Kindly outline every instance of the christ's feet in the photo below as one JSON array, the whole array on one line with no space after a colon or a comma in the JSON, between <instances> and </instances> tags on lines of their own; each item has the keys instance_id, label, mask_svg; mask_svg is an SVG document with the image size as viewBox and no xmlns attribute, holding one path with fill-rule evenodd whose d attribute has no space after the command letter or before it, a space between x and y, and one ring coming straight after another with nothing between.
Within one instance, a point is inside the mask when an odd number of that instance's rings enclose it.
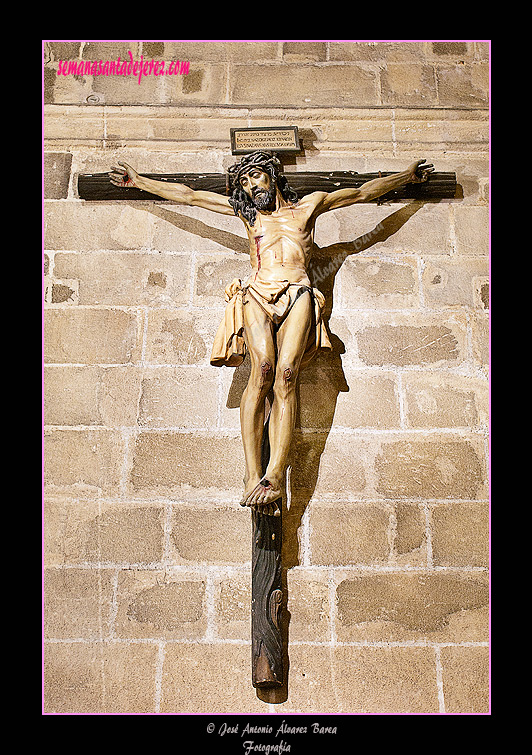
<instances>
[{"instance_id":1,"label":"christ's feet","mask_svg":"<svg viewBox=\"0 0 532 755\"><path fill-rule=\"evenodd\" d=\"M244 496L240 503L241 506L250 506L264 514L276 516L280 516L280 509L276 502L281 498L282 494L279 486L268 479L264 478L250 490L246 489Z\"/></svg>"}]
</instances>

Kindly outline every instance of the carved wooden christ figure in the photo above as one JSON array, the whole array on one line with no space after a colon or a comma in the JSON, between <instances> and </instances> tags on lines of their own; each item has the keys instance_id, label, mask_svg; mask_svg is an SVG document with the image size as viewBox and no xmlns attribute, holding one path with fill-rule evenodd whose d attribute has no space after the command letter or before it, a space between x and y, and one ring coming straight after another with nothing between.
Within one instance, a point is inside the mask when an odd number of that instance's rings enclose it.
<instances>
[{"instance_id":1,"label":"carved wooden christ figure","mask_svg":"<svg viewBox=\"0 0 532 755\"><path fill-rule=\"evenodd\" d=\"M217 366L238 366L248 350L251 361L250 379L242 397L240 410L241 430L245 459L244 493L240 503L264 514L279 515L277 503L281 496L296 417L296 384L300 370L308 363L319 348L332 348L321 317L324 304L323 294L312 286L308 273L316 220L323 213L357 203L367 202L411 182L425 182L433 171L433 166L420 159L401 172L367 181L358 188L345 188L330 192L315 191L299 199L282 173L280 161L271 153L259 151L247 155L229 169L230 196L190 188L183 184L163 182L140 175L124 162L109 174L113 184L122 187L135 187L180 204L201 207L221 214L236 215L243 221L249 240L251 274L245 282L235 278L225 289L226 312L215 339L210 363ZM266 470L262 470L261 451L265 413L265 398L272 388L274 397L269 419L269 437L270 455Z\"/></svg>"}]
</instances>

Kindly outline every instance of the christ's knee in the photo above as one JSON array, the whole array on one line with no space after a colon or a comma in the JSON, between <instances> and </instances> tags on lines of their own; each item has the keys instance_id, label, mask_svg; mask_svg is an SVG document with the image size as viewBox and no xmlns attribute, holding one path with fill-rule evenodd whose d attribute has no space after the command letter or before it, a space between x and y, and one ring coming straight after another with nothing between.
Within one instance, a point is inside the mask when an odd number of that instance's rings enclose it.
<instances>
[{"instance_id":1,"label":"christ's knee","mask_svg":"<svg viewBox=\"0 0 532 755\"><path fill-rule=\"evenodd\" d=\"M271 362L267 359L263 359L257 367L253 368L250 377L250 385L261 394L267 394L273 384L274 378L274 370Z\"/></svg>"},{"instance_id":2,"label":"christ's knee","mask_svg":"<svg viewBox=\"0 0 532 755\"><path fill-rule=\"evenodd\" d=\"M297 374L293 365L287 364L279 365L274 385L274 390L276 394L282 397L286 397L294 391L297 378Z\"/></svg>"}]
</instances>

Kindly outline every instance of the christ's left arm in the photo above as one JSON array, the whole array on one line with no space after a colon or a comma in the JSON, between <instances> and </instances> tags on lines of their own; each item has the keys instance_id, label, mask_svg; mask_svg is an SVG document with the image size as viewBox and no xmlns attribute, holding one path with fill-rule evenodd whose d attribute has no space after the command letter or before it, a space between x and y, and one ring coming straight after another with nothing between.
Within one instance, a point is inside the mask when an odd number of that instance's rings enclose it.
<instances>
[{"instance_id":1,"label":"christ's left arm","mask_svg":"<svg viewBox=\"0 0 532 755\"><path fill-rule=\"evenodd\" d=\"M315 192L322 195L316 198L315 216L331 210L348 206L355 203L370 202L392 190L397 189L409 183L419 183L427 181L434 169L432 164L424 165L425 159L413 163L404 171L387 176L373 179L363 184L358 188L346 188L331 192Z\"/></svg>"}]
</instances>

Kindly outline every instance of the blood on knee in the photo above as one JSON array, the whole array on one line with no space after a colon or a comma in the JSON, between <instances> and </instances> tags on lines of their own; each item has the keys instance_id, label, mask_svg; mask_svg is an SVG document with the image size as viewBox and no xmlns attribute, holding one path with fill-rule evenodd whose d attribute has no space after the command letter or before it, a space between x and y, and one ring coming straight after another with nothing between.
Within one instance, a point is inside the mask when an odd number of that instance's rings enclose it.
<instances>
[{"instance_id":1,"label":"blood on knee","mask_svg":"<svg viewBox=\"0 0 532 755\"><path fill-rule=\"evenodd\" d=\"M287 383L292 379L293 373L291 368L286 368L283 373L283 379L285 383Z\"/></svg>"},{"instance_id":2,"label":"blood on knee","mask_svg":"<svg viewBox=\"0 0 532 755\"><path fill-rule=\"evenodd\" d=\"M260 383L261 387L270 382L271 382L272 371L272 367L270 363L265 360L261 365L261 374Z\"/></svg>"}]
</instances>

